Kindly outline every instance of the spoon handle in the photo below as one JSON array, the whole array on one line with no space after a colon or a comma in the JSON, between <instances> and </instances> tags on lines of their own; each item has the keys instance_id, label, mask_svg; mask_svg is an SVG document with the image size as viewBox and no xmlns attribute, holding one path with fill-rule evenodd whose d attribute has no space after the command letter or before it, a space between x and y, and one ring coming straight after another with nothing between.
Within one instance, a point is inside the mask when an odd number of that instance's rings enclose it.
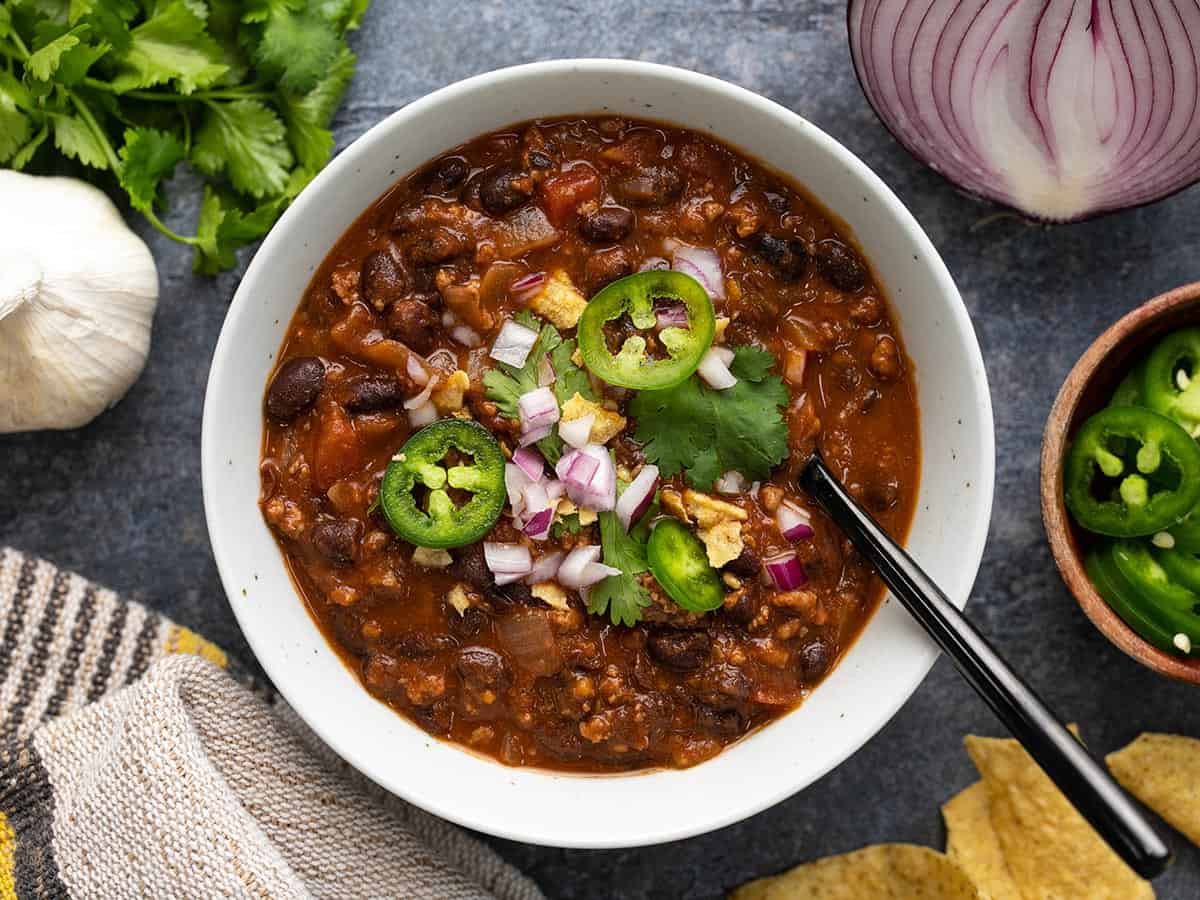
<instances>
[{"instance_id":1,"label":"spoon handle","mask_svg":"<svg viewBox=\"0 0 1200 900\"><path fill-rule=\"evenodd\" d=\"M955 664L966 679L1082 815L1131 868L1147 879L1160 874L1172 860L1169 848L1138 807L1026 683L1019 677L919 566L882 529L874 519L859 506L817 455L801 472L798 484L814 498L878 571L885 584Z\"/></svg>"}]
</instances>

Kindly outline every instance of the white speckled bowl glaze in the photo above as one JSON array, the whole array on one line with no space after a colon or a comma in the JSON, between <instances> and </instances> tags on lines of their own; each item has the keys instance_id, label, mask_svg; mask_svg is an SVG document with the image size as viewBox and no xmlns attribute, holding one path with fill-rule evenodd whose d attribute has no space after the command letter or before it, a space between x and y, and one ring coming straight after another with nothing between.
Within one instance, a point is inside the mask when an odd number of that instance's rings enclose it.
<instances>
[{"instance_id":1,"label":"white speckled bowl glaze","mask_svg":"<svg viewBox=\"0 0 1200 900\"><path fill-rule=\"evenodd\" d=\"M712 134L799 181L852 229L889 297L918 376L923 448L919 504L907 546L959 606L965 603L978 569L990 518L994 468L993 417L982 358L967 312L942 260L910 213L870 169L824 132L785 108L734 85L680 69L628 61L572 60L530 64L480 75L444 88L394 113L348 147L308 186L263 242L235 296L218 342L206 394L202 441L204 499L214 553L233 611L262 666L297 713L343 758L386 789L436 814L478 830L528 843L593 848L633 846L684 838L741 820L797 792L840 763L878 731L918 687L938 652L895 602L886 602L833 673L802 707L693 769L596 778L510 768L438 741L371 697L326 643L298 597L258 506L263 389L285 329L314 270L349 224L398 179L450 147L505 125L538 117L605 112L658 119Z\"/></svg>"}]
</instances>

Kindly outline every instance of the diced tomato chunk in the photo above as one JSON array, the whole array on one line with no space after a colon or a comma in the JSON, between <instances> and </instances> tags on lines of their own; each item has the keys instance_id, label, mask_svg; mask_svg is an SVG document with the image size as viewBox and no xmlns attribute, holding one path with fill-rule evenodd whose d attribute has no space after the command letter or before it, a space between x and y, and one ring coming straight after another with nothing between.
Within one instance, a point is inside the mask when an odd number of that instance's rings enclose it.
<instances>
[{"instance_id":1,"label":"diced tomato chunk","mask_svg":"<svg viewBox=\"0 0 1200 900\"><path fill-rule=\"evenodd\" d=\"M548 179L541 186L541 203L547 217L554 226L561 227L577 209L579 205L598 197L601 185L599 176L589 165L578 165Z\"/></svg>"},{"instance_id":2,"label":"diced tomato chunk","mask_svg":"<svg viewBox=\"0 0 1200 900\"><path fill-rule=\"evenodd\" d=\"M319 421L313 454L314 476L318 486L323 491L328 489L337 481L359 468L361 464L360 444L351 417L340 405L330 400L323 400L318 407Z\"/></svg>"}]
</instances>

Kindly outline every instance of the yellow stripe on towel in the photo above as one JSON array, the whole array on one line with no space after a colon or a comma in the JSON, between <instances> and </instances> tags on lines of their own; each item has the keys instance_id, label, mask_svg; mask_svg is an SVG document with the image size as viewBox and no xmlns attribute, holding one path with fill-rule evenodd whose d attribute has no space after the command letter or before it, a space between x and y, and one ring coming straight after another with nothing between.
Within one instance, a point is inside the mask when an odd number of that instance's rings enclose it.
<instances>
[{"instance_id":1,"label":"yellow stripe on towel","mask_svg":"<svg viewBox=\"0 0 1200 900\"><path fill-rule=\"evenodd\" d=\"M227 658L225 653L214 644L204 639L186 627L176 625L172 625L168 631L164 648L166 654L186 654L199 656L223 668L227 667Z\"/></svg>"},{"instance_id":2,"label":"yellow stripe on towel","mask_svg":"<svg viewBox=\"0 0 1200 900\"><path fill-rule=\"evenodd\" d=\"M0 812L0 900L16 900L15 879L14 873L15 863L15 834L4 813Z\"/></svg>"}]
</instances>

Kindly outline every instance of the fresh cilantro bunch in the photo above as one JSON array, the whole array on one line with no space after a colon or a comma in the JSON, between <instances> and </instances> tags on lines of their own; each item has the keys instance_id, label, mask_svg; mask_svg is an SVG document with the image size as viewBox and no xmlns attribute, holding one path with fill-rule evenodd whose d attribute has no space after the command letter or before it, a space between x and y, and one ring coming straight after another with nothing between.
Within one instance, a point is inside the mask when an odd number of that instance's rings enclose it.
<instances>
[{"instance_id":1,"label":"fresh cilantro bunch","mask_svg":"<svg viewBox=\"0 0 1200 900\"><path fill-rule=\"evenodd\" d=\"M4 0L0 5L0 164L21 170L56 152L113 175L135 207L162 233L195 248L194 269L210 274L235 265L234 249L263 236L287 205L330 158L334 140L327 126L352 76L355 62L344 36L359 23L369 0ZM185 160L206 179L195 235L179 235L160 221L161 183Z\"/></svg>"},{"instance_id":2,"label":"fresh cilantro bunch","mask_svg":"<svg viewBox=\"0 0 1200 900\"><path fill-rule=\"evenodd\" d=\"M542 358L548 356L557 377L551 386L560 406L568 401L578 392L587 400L596 400L586 372L574 364L571 358L575 351L576 343L573 339L564 340L554 326L548 323L544 325L525 309L514 318L518 323L540 333L522 368L502 363L485 374L484 381L487 397L496 404L501 414L514 419L519 418L518 401L521 395L538 388L539 370ZM546 460L553 466L561 458L563 443L556 431L536 443Z\"/></svg>"},{"instance_id":3,"label":"fresh cilantro bunch","mask_svg":"<svg viewBox=\"0 0 1200 900\"><path fill-rule=\"evenodd\" d=\"M675 387L664 390L638 392L628 408L637 421L635 437L642 444L647 460L659 466L663 478L685 471L688 482L698 489L707 491L722 473L734 469L753 481L768 478L772 469L785 459L788 453L788 431L781 412L790 399L789 391L779 377L768 375L776 360L770 353L751 346L738 346L730 370L739 380L733 387L719 391L708 388L694 375Z\"/></svg>"}]
</instances>

